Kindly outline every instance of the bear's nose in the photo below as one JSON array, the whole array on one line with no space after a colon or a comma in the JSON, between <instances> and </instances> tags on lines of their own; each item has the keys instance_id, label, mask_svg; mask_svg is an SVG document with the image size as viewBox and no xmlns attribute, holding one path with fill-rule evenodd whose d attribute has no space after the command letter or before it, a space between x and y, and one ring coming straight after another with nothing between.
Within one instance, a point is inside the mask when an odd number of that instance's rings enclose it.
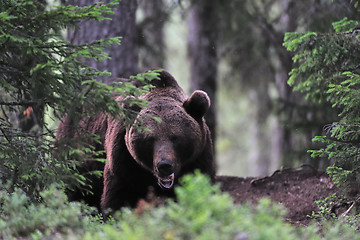
<instances>
[{"instance_id":1,"label":"bear's nose","mask_svg":"<svg viewBox=\"0 0 360 240\"><path fill-rule=\"evenodd\" d=\"M164 160L160 162L157 165L157 169L160 176L163 177L171 175L173 172L174 174L174 170L173 166L170 161L166 160Z\"/></svg>"}]
</instances>

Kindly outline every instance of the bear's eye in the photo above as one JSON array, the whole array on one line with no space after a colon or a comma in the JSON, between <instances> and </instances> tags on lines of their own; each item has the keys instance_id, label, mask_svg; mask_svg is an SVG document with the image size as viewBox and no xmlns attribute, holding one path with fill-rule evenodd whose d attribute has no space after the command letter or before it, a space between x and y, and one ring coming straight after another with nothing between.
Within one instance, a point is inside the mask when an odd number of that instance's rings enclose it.
<instances>
[{"instance_id":1,"label":"bear's eye","mask_svg":"<svg viewBox=\"0 0 360 240\"><path fill-rule=\"evenodd\" d=\"M185 139L184 137L176 136L172 136L171 135L170 140L173 144L175 146L179 145L187 141Z\"/></svg>"},{"instance_id":2,"label":"bear's eye","mask_svg":"<svg viewBox=\"0 0 360 240\"><path fill-rule=\"evenodd\" d=\"M147 137L145 138L141 138L137 139L135 143L135 147L137 154L139 158L140 159L145 162L145 164L149 166L150 165L152 164L152 160L154 144L155 140L153 137Z\"/></svg>"},{"instance_id":3,"label":"bear's eye","mask_svg":"<svg viewBox=\"0 0 360 240\"><path fill-rule=\"evenodd\" d=\"M148 137L146 138L137 140L137 141L136 145L141 149L145 150L149 149L153 149L154 141L155 141L153 137Z\"/></svg>"},{"instance_id":4,"label":"bear's eye","mask_svg":"<svg viewBox=\"0 0 360 240\"><path fill-rule=\"evenodd\" d=\"M193 143L191 139L186 137L187 136L173 136L171 137L170 138L170 142L171 141L177 154L182 158L187 158L191 156L194 148Z\"/></svg>"}]
</instances>

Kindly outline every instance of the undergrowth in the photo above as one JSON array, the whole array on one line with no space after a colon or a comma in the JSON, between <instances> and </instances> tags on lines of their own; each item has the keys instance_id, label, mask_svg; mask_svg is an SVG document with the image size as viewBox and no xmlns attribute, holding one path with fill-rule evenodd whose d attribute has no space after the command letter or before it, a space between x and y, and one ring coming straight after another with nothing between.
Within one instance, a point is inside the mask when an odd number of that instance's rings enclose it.
<instances>
[{"instance_id":1,"label":"undergrowth","mask_svg":"<svg viewBox=\"0 0 360 240\"><path fill-rule=\"evenodd\" d=\"M14 191L11 195L1 191L0 206L0 239L84 239L88 240L119 239L129 240L146 239L164 239L168 240L197 239L288 239L360 239L360 235L356 231L354 226L342 221L329 221L323 220L321 225L313 224L308 227L296 227L284 221L285 211L283 207L273 203L268 199L261 199L256 207L249 204L235 205L229 195L221 192L218 185L212 186L208 178L198 173L194 175L188 175L182 179L181 186L176 189L177 201L169 200L165 205L158 207L149 207L140 213L129 209L123 209L115 214L112 219L104 223L99 215L96 215L95 209L87 207L80 203L73 202L69 203L63 191L54 187L41 193L42 203L32 203L21 190Z\"/></svg>"}]
</instances>

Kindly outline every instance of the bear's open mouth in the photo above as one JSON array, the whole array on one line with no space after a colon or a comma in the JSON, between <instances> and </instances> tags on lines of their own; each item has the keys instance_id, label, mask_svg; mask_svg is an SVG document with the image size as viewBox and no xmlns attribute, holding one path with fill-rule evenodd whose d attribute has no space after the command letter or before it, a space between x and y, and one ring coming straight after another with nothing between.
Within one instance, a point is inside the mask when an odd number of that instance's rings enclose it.
<instances>
[{"instance_id":1,"label":"bear's open mouth","mask_svg":"<svg viewBox=\"0 0 360 240\"><path fill-rule=\"evenodd\" d=\"M158 177L158 182L159 186L165 189L169 189L173 186L174 182L174 173L172 173L172 174L166 177Z\"/></svg>"}]
</instances>

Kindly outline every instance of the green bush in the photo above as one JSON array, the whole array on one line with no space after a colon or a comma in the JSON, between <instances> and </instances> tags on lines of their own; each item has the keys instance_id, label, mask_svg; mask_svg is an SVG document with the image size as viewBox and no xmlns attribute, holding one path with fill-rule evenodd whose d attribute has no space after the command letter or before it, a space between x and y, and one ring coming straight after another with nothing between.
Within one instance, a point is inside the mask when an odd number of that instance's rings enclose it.
<instances>
[{"instance_id":1,"label":"green bush","mask_svg":"<svg viewBox=\"0 0 360 240\"><path fill-rule=\"evenodd\" d=\"M89 232L85 234L84 239L90 240L107 239L150 239L182 240L185 239L230 239L303 239L360 239L360 237L352 227L346 224L334 222L324 223L322 232L317 226L313 225L309 227L297 227L283 221L286 211L280 206L273 203L268 199L261 199L256 207L248 204L240 205L235 205L229 195L225 193L221 193L218 185L212 186L206 176L197 173L194 175L185 176L181 182L182 186L176 189L177 201L170 201L164 206L156 208L152 208L140 215L134 213L128 209L117 213L113 221L107 224L103 225L94 232Z\"/></svg>"},{"instance_id":2,"label":"green bush","mask_svg":"<svg viewBox=\"0 0 360 240\"><path fill-rule=\"evenodd\" d=\"M78 203L69 203L62 191L54 187L41 193L43 203L32 203L20 189L10 194L1 191L0 206L0 239L11 239L21 237L33 239L81 239L92 240L117 239L132 240L145 239L154 240L164 239L169 240L202 239L242 240L279 239L289 240L298 239L355 239L360 239L360 236L352 226L342 221L323 221L320 228L318 224L307 227L294 226L284 221L285 209L267 199L260 200L257 206L248 204L240 205L235 205L228 194L220 192L218 185L213 186L207 177L198 172L194 175L185 176L181 181L182 185L176 188L177 200L170 200L164 205L156 208L151 205L141 213L128 209L123 209L115 214L112 219L103 224L102 218L94 214L95 210Z\"/></svg>"},{"instance_id":3,"label":"green bush","mask_svg":"<svg viewBox=\"0 0 360 240\"><path fill-rule=\"evenodd\" d=\"M42 239L46 236L56 235L63 235L72 233L83 234L89 225L96 218L89 215L94 212L95 214L96 210L76 202L68 203L66 196L62 191L52 186L51 188L40 193L43 203L33 203L22 190L16 189L13 193L9 194L0 190L0 239L9 239L13 237L19 237L26 236L35 239Z\"/></svg>"}]
</instances>

